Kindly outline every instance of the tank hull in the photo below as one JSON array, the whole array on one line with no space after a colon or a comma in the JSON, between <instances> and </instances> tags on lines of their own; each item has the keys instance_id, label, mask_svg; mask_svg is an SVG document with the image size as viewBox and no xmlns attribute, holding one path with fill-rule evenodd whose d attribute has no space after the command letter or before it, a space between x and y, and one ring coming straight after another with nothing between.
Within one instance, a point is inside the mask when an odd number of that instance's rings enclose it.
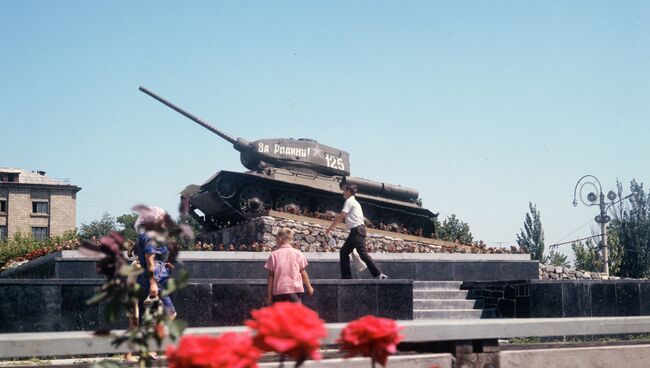
<instances>
[{"instance_id":1,"label":"tank hull","mask_svg":"<svg viewBox=\"0 0 650 368\"><path fill-rule=\"evenodd\" d=\"M343 183L368 181L364 179L309 174L275 168L259 172L253 171L241 173L229 171L219 171L200 186L190 186L182 193L190 202L190 212L209 232L244 222L253 213L268 210L281 211L324 219L333 219L342 208L343 200L341 187ZM390 198L378 188L383 187L390 188L389 184L376 183L365 193L360 190L356 197L361 204L366 218L366 224L371 227L428 237L436 232L432 221L437 215L426 209L419 207L411 200L406 199L405 193L414 193L406 187L394 186L388 191L398 193Z\"/></svg>"}]
</instances>

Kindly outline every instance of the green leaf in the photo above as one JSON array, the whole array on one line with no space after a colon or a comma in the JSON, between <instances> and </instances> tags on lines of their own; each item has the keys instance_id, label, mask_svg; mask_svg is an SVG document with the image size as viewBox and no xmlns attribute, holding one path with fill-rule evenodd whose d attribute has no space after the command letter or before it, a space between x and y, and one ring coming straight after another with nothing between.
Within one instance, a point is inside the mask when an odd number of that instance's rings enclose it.
<instances>
[{"instance_id":1,"label":"green leaf","mask_svg":"<svg viewBox=\"0 0 650 368\"><path fill-rule=\"evenodd\" d=\"M162 291L161 296L165 297L171 294L177 290L176 281L175 279L171 278L167 281L167 283L165 289Z\"/></svg>"},{"instance_id":2,"label":"green leaf","mask_svg":"<svg viewBox=\"0 0 650 368\"><path fill-rule=\"evenodd\" d=\"M131 340L132 338L130 335L126 334L125 335L117 337L113 340L112 339L111 345L117 348L122 344L127 341Z\"/></svg>"},{"instance_id":3,"label":"green leaf","mask_svg":"<svg viewBox=\"0 0 650 368\"><path fill-rule=\"evenodd\" d=\"M107 306L106 305L105 317L107 322L112 322L116 319L121 307L118 301L116 300L111 300Z\"/></svg>"},{"instance_id":4,"label":"green leaf","mask_svg":"<svg viewBox=\"0 0 650 368\"><path fill-rule=\"evenodd\" d=\"M178 271L178 278L179 282L178 289L184 288L188 283L189 277L189 272L185 269L183 268Z\"/></svg>"},{"instance_id":5,"label":"green leaf","mask_svg":"<svg viewBox=\"0 0 650 368\"><path fill-rule=\"evenodd\" d=\"M182 320L172 320L167 323L167 324L169 331L170 338L174 341L176 341L182 334L184 330L187 326L186 322Z\"/></svg>"},{"instance_id":6,"label":"green leaf","mask_svg":"<svg viewBox=\"0 0 650 368\"><path fill-rule=\"evenodd\" d=\"M143 273L144 271L142 268L134 265L124 265L119 269L119 274L126 277L135 277Z\"/></svg>"},{"instance_id":7,"label":"green leaf","mask_svg":"<svg viewBox=\"0 0 650 368\"><path fill-rule=\"evenodd\" d=\"M86 301L86 305L90 305L95 304L103 300L108 296L108 292L104 291L96 294L92 297Z\"/></svg>"},{"instance_id":8,"label":"green leaf","mask_svg":"<svg viewBox=\"0 0 650 368\"><path fill-rule=\"evenodd\" d=\"M162 296L167 296L180 289L184 288L188 283L189 277L189 273L184 269L180 269L177 274L177 277L168 279L167 285L165 289L162 293Z\"/></svg>"}]
</instances>

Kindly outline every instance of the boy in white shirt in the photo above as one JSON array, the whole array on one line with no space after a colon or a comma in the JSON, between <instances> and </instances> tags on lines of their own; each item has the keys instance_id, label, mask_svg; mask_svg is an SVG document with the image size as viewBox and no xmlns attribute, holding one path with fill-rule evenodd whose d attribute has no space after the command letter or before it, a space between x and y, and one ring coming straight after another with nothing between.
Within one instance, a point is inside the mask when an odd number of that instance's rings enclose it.
<instances>
[{"instance_id":1,"label":"boy in white shirt","mask_svg":"<svg viewBox=\"0 0 650 368\"><path fill-rule=\"evenodd\" d=\"M346 199L343 208L341 212L326 231L326 237L335 228L338 223L345 221L346 225L349 230L349 234L345 242L340 251L340 257L341 279L351 279L351 273L349 257L353 250L356 249L360 257L366 264L373 277L380 279L387 279L388 277L379 270L372 259L367 252L365 243L367 234L364 221L364 218L361 206L355 197L357 190L357 185L348 185L344 187L343 196Z\"/></svg>"}]
</instances>

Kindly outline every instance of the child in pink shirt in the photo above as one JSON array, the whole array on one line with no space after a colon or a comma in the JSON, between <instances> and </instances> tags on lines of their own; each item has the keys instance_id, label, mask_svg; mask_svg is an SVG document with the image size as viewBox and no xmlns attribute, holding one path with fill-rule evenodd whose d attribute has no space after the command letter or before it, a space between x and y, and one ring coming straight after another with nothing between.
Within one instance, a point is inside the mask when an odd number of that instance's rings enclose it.
<instances>
[{"instance_id":1,"label":"child in pink shirt","mask_svg":"<svg viewBox=\"0 0 650 368\"><path fill-rule=\"evenodd\" d=\"M276 237L277 248L271 254L264 267L269 270L266 302L269 306L274 302L282 301L301 302L301 296L304 292L303 283L306 288L309 296L313 295L314 290L305 269L308 264L304 256L300 251L292 247L293 233L290 228L282 228L278 233Z\"/></svg>"}]
</instances>

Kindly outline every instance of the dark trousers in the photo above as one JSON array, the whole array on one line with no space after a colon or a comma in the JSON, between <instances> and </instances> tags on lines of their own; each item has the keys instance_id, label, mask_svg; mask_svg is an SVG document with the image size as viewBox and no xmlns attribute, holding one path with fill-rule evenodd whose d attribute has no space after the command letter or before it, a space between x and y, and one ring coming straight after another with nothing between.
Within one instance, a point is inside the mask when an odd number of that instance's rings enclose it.
<instances>
[{"instance_id":1,"label":"dark trousers","mask_svg":"<svg viewBox=\"0 0 650 368\"><path fill-rule=\"evenodd\" d=\"M356 249L360 257L366 264L373 277L380 276L381 272L367 252L365 243L367 233L364 225L361 225L351 230L345 242L340 250L340 261L341 277L344 279L351 279L350 259L350 255L354 249Z\"/></svg>"},{"instance_id":2,"label":"dark trousers","mask_svg":"<svg viewBox=\"0 0 650 368\"><path fill-rule=\"evenodd\" d=\"M272 300L273 303L287 301L297 303L301 303L301 297L303 293L292 293L288 294L283 294L273 295Z\"/></svg>"}]
</instances>

